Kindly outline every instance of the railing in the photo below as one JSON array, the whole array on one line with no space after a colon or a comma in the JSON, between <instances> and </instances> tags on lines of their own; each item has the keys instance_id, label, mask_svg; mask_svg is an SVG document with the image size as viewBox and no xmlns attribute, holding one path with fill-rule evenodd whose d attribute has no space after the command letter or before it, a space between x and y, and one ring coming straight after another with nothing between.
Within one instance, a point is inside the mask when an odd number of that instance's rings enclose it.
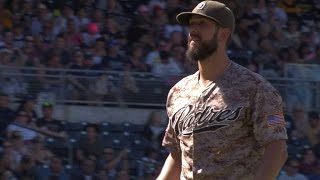
<instances>
[{"instance_id":1,"label":"railing","mask_svg":"<svg viewBox=\"0 0 320 180\"><path fill-rule=\"evenodd\" d=\"M163 107L165 103L165 98L171 85L168 78L157 77L150 73L143 73L111 71L82 70L58 69L22 67L0 66L0 87L2 91L18 99L22 97L26 94L30 94L35 96L44 95L50 96L49 98L54 98L55 102L66 104L72 103L109 105L144 106Z\"/></svg>"},{"instance_id":2,"label":"railing","mask_svg":"<svg viewBox=\"0 0 320 180\"><path fill-rule=\"evenodd\" d=\"M119 105L164 108L167 94L171 86L177 81L183 77L158 77L150 73L142 73L132 72L81 70L59 69L20 67L4 66L0 66L0 85L1 90L18 99L25 94L31 94L37 96L41 96L43 99L50 98L54 99L56 103L69 104L93 104L110 105L114 106ZM320 80L307 80L300 78L267 78L280 92L285 102L290 106L297 104L303 105L308 109L320 109Z\"/></svg>"}]
</instances>

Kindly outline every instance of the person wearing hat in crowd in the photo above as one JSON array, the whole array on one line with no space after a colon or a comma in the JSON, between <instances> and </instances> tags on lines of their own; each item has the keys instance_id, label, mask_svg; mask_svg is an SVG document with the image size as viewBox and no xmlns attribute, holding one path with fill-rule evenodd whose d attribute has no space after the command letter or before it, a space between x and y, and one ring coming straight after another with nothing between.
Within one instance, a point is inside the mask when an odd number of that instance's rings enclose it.
<instances>
[{"instance_id":1,"label":"person wearing hat in crowd","mask_svg":"<svg viewBox=\"0 0 320 180\"><path fill-rule=\"evenodd\" d=\"M58 120L53 117L54 107L52 103L50 102L46 102L42 103L42 109L41 107L42 113L42 118L38 119L36 123L36 124L43 133L44 131L46 135L59 138L66 138L67 136L66 131L65 133L64 128L61 120Z\"/></svg>"},{"instance_id":2,"label":"person wearing hat in crowd","mask_svg":"<svg viewBox=\"0 0 320 180\"><path fill-rule=\"evenodd\" d=\"M189 26L188 43L188 48L185 56L190 60L197 63L198 67L197 72L184 78L172 87L168 95L166 107L169 120L162 144L171 150L157 179L161 180L182 179L213 180L221 179L236 180L271 180L277 177L287 158L287 148L286 144L287 136L283 114L281 97L275 88L261 76L230 60L227 54L227 50L235 25L235 18L232 11L224 4L216 1L202 1L190 12L184 12L177 15L178 23Z\"/></svg>"}]
</instances>

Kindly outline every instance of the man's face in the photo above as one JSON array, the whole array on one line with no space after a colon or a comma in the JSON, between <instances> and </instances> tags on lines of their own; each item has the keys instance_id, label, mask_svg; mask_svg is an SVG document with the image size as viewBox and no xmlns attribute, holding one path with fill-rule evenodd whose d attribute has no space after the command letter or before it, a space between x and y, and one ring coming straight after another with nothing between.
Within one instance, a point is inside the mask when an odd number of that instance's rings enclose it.
<instances>
[{"instance_id":1,"label":"man's face","mask_svg":"<svg viewBox=\"0 0 320 180\"><path fill-rule=\"evenodd\" d=\"M43 113L44 117L51 118L53 113L53 108L49 107L45 107L41 110L43 110Z\"/></svg>"},{"instance_id":2,"label":"man's face","mask_svg":"<svg viewBox=\"0 0 320 180\"><path fill-rule=\"evenodd\" d=\"M93 161L88 159L86 161L85 159L82 163L82 170L85 174L90 175L94 173L95 169L95 165Z\"/></svg>"},{"instance_id":3,"label":"man's face","mask_svg":"<svg viewBox=\"0 0 320 180\"><path fill-rule=\"evenodd\" d=\"M103 154L104 154L104 158L108 160L109 160L113 159L114 155L115 154L113 149L111 148L105 148Z\"/></svg>"},{"instance_id":4,"label":"man's face","mask_svg":"<svg viewBox=\"0 0 320 180\"><path fill-rule=\"evenodd\" d=\"M90 127L88 127L86 131L87 133L87 137L90 139L95 139L97 137L97 133L95 129L96 128Z\"/></svg>"},{"instance_id":5,"label":"man's face","mask_svg":"<svg viewBox=\"0 0 320 180\"><path fill-rule=\"evenodd\" d=\"M63 167L62 162L62 160L58 158L53 158L50 165L51 169L54 173L60 173Z\"/></svg>"},{"instance_id":6,"label":"man's face","mask_svg":"<svg viewBox=\"0 0 320 180\"><path fill-rule=\"evenodd\" d=\"M316 118L309 118L309 123L311 128L317 128L318 126L318 122L319 124L320 120Z\"/></svg>"},{"instance_id":7,"label":"man's face","mask_svg":"<svg viewBox=\"0 0 320 180\"><path fill-rule=\"evenodd\" d=\"M10 103L9 97L5 96L0 96L0 107L7 108L5 107L9 107L9 103Z\"/></svg>"},{"instance_id":8,"label":"man's face","mask_svg":"<svg viewBox=\"0 0 320 180\"><path fill-rule=\"evenodd\" d=\"M60 37L56 39L56 47L60 49L66 48L65 47L65 42L63 38Z\"/></svg>"},{"instance_id":9,"label":"man's face","mask_svg":"<svg viewBox=\"0 0 320 180\"><path fill-rule=\"evenodd\" d=\"M190 23L189 27L190 29L188 39L188 48L186 52L186 56L189 60L194 61L201 61L207 58L213 54L214 53L215 53L218 47L218 39L217 39L219 28L216 23L211 20L208 19L200 16L194 16L190 19Z\"/></svg>"}]
</instances>

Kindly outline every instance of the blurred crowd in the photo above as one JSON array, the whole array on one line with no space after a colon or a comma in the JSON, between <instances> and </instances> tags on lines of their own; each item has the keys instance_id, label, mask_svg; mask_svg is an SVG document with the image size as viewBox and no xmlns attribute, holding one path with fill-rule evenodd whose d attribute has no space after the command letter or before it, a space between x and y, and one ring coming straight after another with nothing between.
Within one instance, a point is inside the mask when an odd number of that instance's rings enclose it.
<instances>
[{"instance_id":1,"label":"blurred crowd","mask_svg":"<svg viewBox=\"0 0 320 180\"><path fill-rule=\"evenodd\" d=\"M151 111L144 124L134 124L130 123L116 124L111 124L106 122L96 123L90 123L89 121L79 122L69 122L64 119L57 119L54 117L55 105L47 101L42 103L40 114L36 110L36 99L31 96L25 97L18 107L12 109L12 103L7 95L0 93L0 179L3 180L73 180L80 179L102 180L115 179L119 180L140 179L152 180L156 178L168 152L160 146L164 135L165 125L165 120L163 114L159 111Z\"/></svg>"},{"instance_id":2,"label":"blurred crowd","mask_svg":"<svg viewBox=\"0 0 320 180\"><path fill-rule=\"evenodd\" d=\"M70 93L76 99L84 96L80 93L89 91L84 81L78 80L73 76L100 76L90 88L95 91L95 99L100 99L109 93L121 100L116 87L103 75L81 70L91 70L152 73L154 76L163 78L170 77L167 81L171 85L181 76L192 73L196 70L196 65L185 59L185 51L187 47L187 28L177 24L175 17L179 12L192 9L200 1L196 0L57 0L51 1L31 0L0 0L0 66L36 67L41 69L35 73L46 75L58 75L59 71L50 71L50 69L64 69L77 70L69 74L68 78L75 90ZM237 21L236 29L231 41L229 51L231 59L256 72L277 77L284 76L284 63L320 64L320 0L220 0L229 6L235 14ZM48 133L47 122L38 117L35 112L20 107L11 111L6 104L8 96L2 93L0 104L1 132L4 132L0 160L0 174L4 177L9 173L17 179L33 179L36 173L40 179L57 178L57 173L67 179L73 174L94 174L102 178L128 179L130 160L126 162L130 149L117 150L103 146L95 140L100 131L94 126L85 127L87 139L101 150L98 154L85 151L87 140L76 152L74 161L78 166L77 173L66 173L63 158L57 156L40 143L45 140L36 134L58 138L65 138L70 136L59 120L48 123L56 129ZM287 112L290 157L279 178L281 180L296 176L307 179L320 179L319 153L320 125L319 112L305 112L303 107L297 106ZM159 136L154 137L150 134L163 132L163 127L159 128L152 127L144 133L148 133L144 140L153 141L151 149L146 150L148 156L142 159L150 164L149 175L151 180L158 170L158 166L162 161L154 149L159 147ZM135 93L140 92L130 74L126 73L121 89ZM49 85L51 89L59 87L59 78L42 78L41 81ZM14 90L2 83L1 90L10 95ZM147 170L136 170L137 176L144 176ZM42 105L44 112L52 108L50 104ZM109 154L112 159L104 159L102 154ZM24 99L32 104L33 99ZM119 168L114 172L115 164ZM115 174L124 176L115 178ZM26 125L28 128L21 131ZM17 132L25 132L25 135ZM39 167L44 168L38 171Z\"/></svg>"},{"instance_id":3,"label":"blurred crowd","mask_svg":"<svg viewBox=\"0 0 320 180\"><path fill-rule=\"evenodd\" d=\"M67 1L15 0L11 1L1 0L0 5L0 42L1 64L32 67L39 67L102 70L128 70L136 72L152 72L158 76L162 76L187 74L195 71L195 66L185 59L185 55L187 36L186 28L177 24L175 17L180 11L192 9L198 2L197 0L143 0L139 1L113 0L73 0ZM283 64L288 63L312 63L319 64L320 51L319 47L320 37L319 10L319 0L242 0L234 1L222 0L233 10L237 19L237 26L229 49L234 61L240 61L242 52L250 52L251 56L240 62L258 73L262 69L270 70L277 76L283 76Z\"/></svg>"}]
</instances>

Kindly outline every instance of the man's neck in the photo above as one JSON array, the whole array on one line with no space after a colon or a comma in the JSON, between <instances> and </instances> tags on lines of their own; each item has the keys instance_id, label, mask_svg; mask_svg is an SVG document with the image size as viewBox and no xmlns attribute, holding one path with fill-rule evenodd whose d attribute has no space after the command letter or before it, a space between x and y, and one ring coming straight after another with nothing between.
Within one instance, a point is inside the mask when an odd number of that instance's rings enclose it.
<instances>
[{"instance_id":1,"label":"man's neck","mask_svg":"<svg viewBox=\"0 0 320 180\"><path fill-rule=\"evenodd\" d=\"M230 61L226 53L224 54L217 54L215 53L206 59L198 62L199 74L199 83L203 86L205 86L212 82L216 81L220 76L228 67L230 63Z\"/></svg>"}]
</instances>

